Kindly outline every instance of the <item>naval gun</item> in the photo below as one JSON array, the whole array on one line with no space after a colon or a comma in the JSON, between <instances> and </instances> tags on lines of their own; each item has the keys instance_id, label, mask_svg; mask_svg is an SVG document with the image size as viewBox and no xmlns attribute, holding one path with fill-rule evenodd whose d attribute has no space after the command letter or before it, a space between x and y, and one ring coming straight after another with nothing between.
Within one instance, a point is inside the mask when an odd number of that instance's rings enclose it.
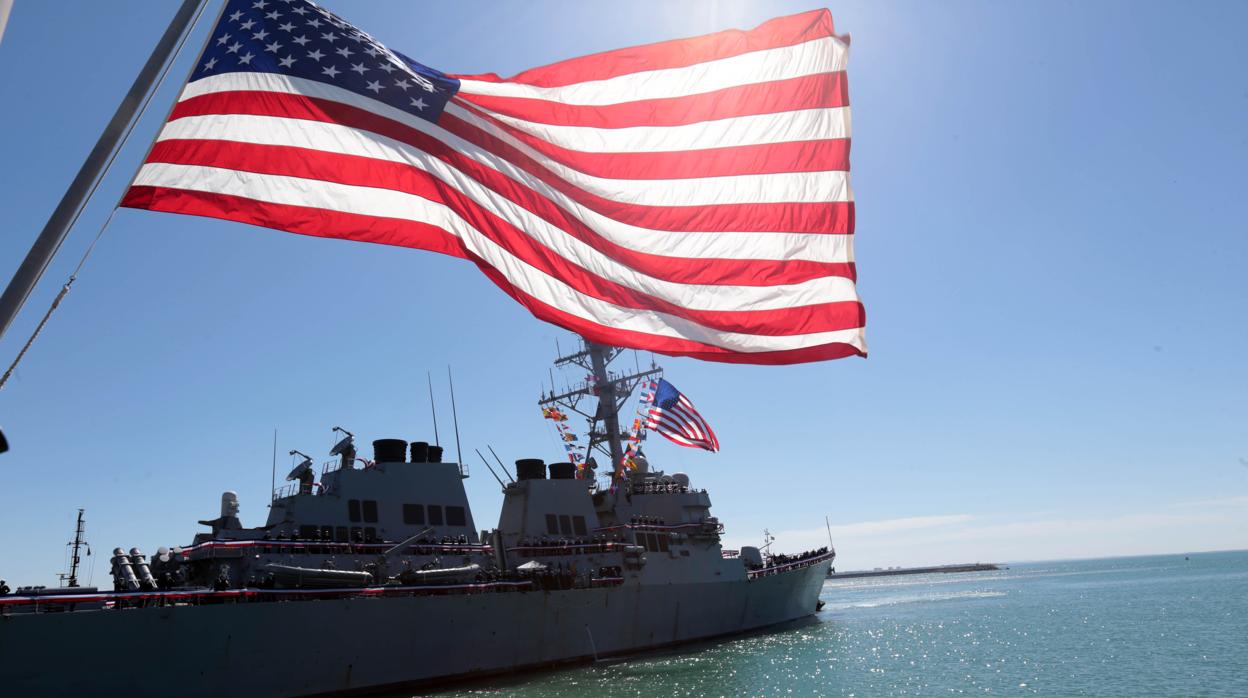
<instances>
[{"instance_id":1,"label":"naval gun","mask_svg":"<svg viewBox=\"0 0 1248 698\"><path fill-rule=\"evenodd\" d=\"M480 571L482 567L476 563L453 567L441 567L438 558L424 568L416 570L407 565L396 575L391 573L391 567L408 547L427 534L433 531L433 526L425 529L386 550L379 555L375 563L368 566L378 583L383 584L389 583L416 584L436 582L443 583L472 580Z\"/></svg>"}]
</instances>

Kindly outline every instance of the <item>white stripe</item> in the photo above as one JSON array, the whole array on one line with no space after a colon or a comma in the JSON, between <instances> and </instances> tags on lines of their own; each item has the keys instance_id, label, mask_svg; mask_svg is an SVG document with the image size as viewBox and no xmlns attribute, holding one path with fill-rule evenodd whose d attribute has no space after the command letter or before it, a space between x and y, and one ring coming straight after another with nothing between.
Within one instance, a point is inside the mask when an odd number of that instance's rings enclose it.
<instances>
[{"instance_id":1,"label":"white stripe","mask_svg":"<svg viewBox=\"0 0 1248 698\"><path fill-rule=\"evenodd\" d=\"M645 179L610 179L587 174L542 154L493 123L457 105L449 104L445 110L520 150L555 175L582 190L618 203L649 206L689 206L768 203L809 203L852 201L848 171L804 172L668 179L660 169L653 174L658 183ZM611 151L686 150L793 140L804 141L840 137L841 128L825 128L825 122L843 122L847 130L849 109L811 110L749 116L678 127L654 128L649 136L636 129L598 130L610 135L595 146L577 148L576 138L558 145L579 150ZM396 110L416 123L404 122L497 169L498 156L425 121ZM353 105L376 111L382 103L366 98ZM494 162L487 162L472 153L488 153ZM528 180L537 180L525 173Z\"/></svg>"},{"instance_id":2,"label":"white stripe","mask_svg":"<svg viewBox=\"0 0 1248 698\"><path fill-rule=\"evenodd\" d=\"M563 282L537 270L504 251L445 206L414 196L389 190L352 186L299 178L258 174L226 169L156 163L144 164L135 180L135 185L164 187L237 196L279 204L426 222L459 236L467 248L491 266L519 290L541 302L582 319L609 328L700 342L732 351L747 353L800 349L842 342L866 352L863 328L796 335L770 336L718 331L680 317L652 310L627 308L586 296Z\"/></svg>"},{"instance_id":3,"label":"white stripe","mask_svg":"<svg viewBox=\"0 0 1248 698\"><path fill-rule=\"evenodd\" d=\"M850 108L846 106L798 110L731 117L674 126L641 126L614 128L556 125L528 121L490 111L492 117L527 134L570 150L592 153L645 152L668 152L832 139L851 138ZM462 119L469 111L460 106L450 102L445 110Z\"/></svg>"},{"instance_id":4,"label":"white stripe","mask_svg":"<svg viewBox=\"0 0 1248 698\"><path fill-rule=\"evenodd\" d=\"M325 83L265 73L229 73L188 83L180 101L207 94L243 90L298 94L330 100L367 110L426 133L480 164L493 169L549 199L610 241L631 250L664 256L688 258L794 260L838 263L853 261L853 235L736 231L729 232L661 231L640 227L617 221L587 208L501 157L460 138L431 123L385 104ZM183 118L166 125L166 131Z\"/></svg>"},{"instance_id":5,"label":"white stripe","mask_svg":"<svg viewBox=\"0 0 1248 698\"><path fill-rule=\"evenodd\" d=\"M544 100L579 105L606 105L643 100L705 93L736 86L845 70L849 48L835 37L825 37L794 45L751 52L721 59L708 61L685 67L661 69L627 74L601 80L582 82L560 87L539 87L513 82L495 82L461 79L461 93Z\"/></svg>"},{"instance_id":6,"label":"white stripe","mask_svg":"<svg viewBox=\"0 0 1248 698\"><path fill-rule=\"evenodd\" d=\"M802 203L845 202L853 200L849 172L838 170L735 175L698 178L668 178L660 167L647 179L610 179L588 174L538 151L496 124L455 104L448 104L447 111L519 150L555 175L585 191L622 203L656 206L677 206L793 202ZM830 129L848 135L850 111L845 110L810 110L761 115L689 125L691 135L705 137L687 142L672 142L665 150L680 151L722 147L726 144L739 145L793 141L809 141L843 137L816 133L824 120L841 121L840 127ZM648 140L640 135L632 142L617 130L598 130L611 134L610 144L558 143L562 147L589 152L628 152L657 151L661 148L644 148ZM717 134L738 128L757 129L752 140L741 134Z\"/></svg>"},{"instance_id":7,"label":"white stripe","mask_svg":"<svg viewBox=\"0 0 1248 698\"><path fill-rule=\"evenodd\" d=\"M735 286L682 284L647 275L618 262L439 159L415 147L385 137L334 124L275 117L243 115L210 115L183 118L169 123L157 140L185 139L194 140L209 139L258 144L287 146L370 158L406 164L429 173L468 196L481 207L512 223L520 233L528 235L554 252L605 279L611 279L633 289L688 308L704 310L736 310L745 307L755 310L769 310L824 303L858 300L853 280L844 277L824 276L796 284L765 286Z\"/></svg>"},{"instance_id":8,"label":"white stripe","mask_svg":"<svg viewBox=\"0 0 1248 698\"><path fill-rule=\"evenodd\" d=\"M822 233L734 231L730 232L662 231L626 224L589 209L506 160L424 120L388 105L323 82L260 72L231 72L190 82L182 92L181 101L204 95L238 90L279 92L335 101L369 111L432 136L483 166L488 167L551 200L616 245L656 255L696 258L723 258L727 260L795 260L825 262L853 262L852 235L826 235Z\"/></svg>"},{"instance_id":9,"label":"white stripe","mask_svg":"<svg viewBox=\"0 0 1248 698\"><path fill-rule=\"evenodd\" d=\"M623 180L598 178L561 165L539 154L531 153L546 167L584 191L619 203L657 207L798 202L850 201L849 173L842 171L768 174L670 180ZM401 162L417 159L444 162L409 144L364 130L338 124L281 117L246 115L219 115L186 116L169 123L157 139L213 139L300 147ZM444 141L457 141L449 144L466 155L481 154L473 159L495 170L504 159L434 126L428 134ZM517 179L531 187L541 181L516 167Z\"/></svg>"}]
</instances>

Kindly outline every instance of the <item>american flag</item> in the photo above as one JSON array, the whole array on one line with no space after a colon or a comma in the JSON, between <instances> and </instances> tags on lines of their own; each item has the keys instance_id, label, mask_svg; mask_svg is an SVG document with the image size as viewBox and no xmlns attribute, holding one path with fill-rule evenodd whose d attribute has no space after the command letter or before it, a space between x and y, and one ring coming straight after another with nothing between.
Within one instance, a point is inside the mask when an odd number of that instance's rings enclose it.
<instances>
[{"instance_id":1,"label":"american flag","mask_svg":"<svg viewBox=\"0 0 1248 698\"><path fill-rule=\"evenodd\" d=\"M601 343L720 361L767 364L794 363L866 354L864 309L857 293L853 247L854 207L849 178L850 119L845 75L848 41L836 35L826 9L775 19L758 27L601 53L529 70L512 77L448 74L420 64L307 0L229 0L184 89L124 200L124 206L226 219L297 233L425 249L468 259L534 315Z\"/></svg>"},{"instance_id":2,"label":"american flag","mask_svg":"<svg viewBox=\"0 0 1248 698\"><path fill-rule=\"evenodd\" d=\"M676 444L688 447L696 447L715 452L719 450L719 443L717 437L689 399L666 380L660 379L646 423L649 428L653 429Z\"/></svg>"}]
</instances>

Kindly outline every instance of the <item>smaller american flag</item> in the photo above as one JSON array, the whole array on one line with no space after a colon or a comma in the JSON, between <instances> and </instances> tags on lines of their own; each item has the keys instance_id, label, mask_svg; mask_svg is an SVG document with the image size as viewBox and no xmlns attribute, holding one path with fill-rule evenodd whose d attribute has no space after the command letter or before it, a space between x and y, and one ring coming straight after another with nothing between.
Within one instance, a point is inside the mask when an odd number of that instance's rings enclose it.
<instances>
[{"instance_id":1,"label":"smaller american flag","mask_svg":"<svg viewBox=\"0 0 1248 698\"><path fill-rule=\"evenodd\" d=\"M654 397L653 406L649 412L646 424L671 441L681 446L696 447L715 452L719 450L719 442L712 430L687 397L666 380L660 378Z\"/></svg>"}]
</instances>

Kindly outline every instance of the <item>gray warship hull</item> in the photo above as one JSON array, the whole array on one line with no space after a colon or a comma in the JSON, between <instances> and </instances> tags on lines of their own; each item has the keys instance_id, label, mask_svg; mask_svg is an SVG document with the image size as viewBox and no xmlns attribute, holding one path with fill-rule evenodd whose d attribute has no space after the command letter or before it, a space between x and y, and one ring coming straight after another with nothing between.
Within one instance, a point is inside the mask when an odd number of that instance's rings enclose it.
<instances>
[{"instance_id":1,"label":"gray warship hull","mask_svg":"<svg viewBox=\"0 0 1248 698\"><path fill-rule=\"evenodd\" d=\"M830 562L748 579L670 584L627 584L611 588L383 598L353 597L330 600L152 607L88 612L12 615L0 619L0 671L7 696L168 696L270 696L360 693L609 657L759 629L812 615Z\"/></svg>"}]
</instances>

